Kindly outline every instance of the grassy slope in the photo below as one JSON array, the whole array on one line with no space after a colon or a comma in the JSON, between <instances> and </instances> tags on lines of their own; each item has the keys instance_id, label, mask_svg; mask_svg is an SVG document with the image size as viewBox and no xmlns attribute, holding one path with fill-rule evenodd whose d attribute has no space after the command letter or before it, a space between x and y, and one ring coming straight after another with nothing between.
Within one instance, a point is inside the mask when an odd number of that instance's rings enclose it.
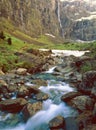
<instances>
[{"instance_id":1,"label":"grassy slope","mask_svg":"<svg viewBox=\"0 0 96 130\"><path fill-rule=\"evenodd\" d=\"M56 49L62 49L79 50L85 50L92 49L90 50L96 50L96 42L92 43L88 44L90 43L83 44L82 42L82 44L78 43L73 43L63 42L61 39L57 38L51 38L53 37L43 35L36 38L33 38L19 31L16 27L12 26L11 22L9 22L3 19L3 22L0 21L0 26L1 30L5 31L4 32L5 37L6 35L6 39L4 40L0 40L0 68L4 70L5 71L9 70L7 69L11 69L16 65L15 61L16 63L17 58L14 54L14 52L19 51L19 52L23 52L27 49L30 48L34 48L39 49L39 48ZM7 37L8 38L11 37L12 41L12 45L8 45L7 41ZM95 56L95 51L94 52L92 55Z\"/></svg>"}]
</instances>

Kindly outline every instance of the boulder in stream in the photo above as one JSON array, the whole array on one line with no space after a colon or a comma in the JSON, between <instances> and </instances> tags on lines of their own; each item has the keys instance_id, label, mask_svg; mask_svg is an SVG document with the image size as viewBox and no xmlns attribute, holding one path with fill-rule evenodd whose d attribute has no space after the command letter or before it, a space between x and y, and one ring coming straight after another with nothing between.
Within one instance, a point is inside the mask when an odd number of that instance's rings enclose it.
<instances>
[{"instance_id":1,"label":"boulder in stream","mask_svg":"<svg viewBox=\"0 0 96 130\"><path fill-rule=\"evenodd\" d=\"M89 71L85 73L84 73L82 77L82 81L78 88L79 90L80 91L86 94L91 94L92 88L95 87L96 87L96 71ZM93 93L93 92L92 91L92 93Z\"/></svg>"},{"instance_id":2,"label":"boulder in stream","mask_svg":"<svg viewBox=\"0 0 96 130\"><path fill-rule=\"evenodd\" d=\"M27 73L27 69L25 68L18 68L16 71L17 74L20 75L26 75Z\"/></svg>"},{"instance_id":3,"label":"boulder in stream","mask_svg":"<svg viewBox=\"0 0 96 130\"><path fill-rule=\"evenodd\" d=\"M66 94L64 94L61 98L61 100L65 102L68 102L72 99L76 97L81 95L81 93L77 92L70 92Z\"/></svg>"},{"instance_id":4,"label":"boulder in stream","mask_svg":"<svg viewBox=\"0 0 96 130\"><path fill-rule=\"evenodd\" d=\"M42 110L42 102L36 102L32 104L30 103L29 103L23 108L22 112L25 120L26 120L35 114L39 111Z\"/></svg>"},{"instance_id":5,"label":"boulder in stream","mask_svg":"<svg viewBox=\"0 0 96 130\"><path fill-rule=\"evenodd\" d=\"M82 96L78 96L74 98L69 102L68 101L69 105L70 105L75 108L82 112L85 110L93 110L94 104L94 100L88 96L84 95Z\"/></svg>"},{"instance_id":6,"label":"boulder in stream","mask_svg":"<svg viewBox=\"0 0 96 130\"><path fill-rule=\"evenodd\" d=\"M0 80L0 93L3 94L8 93L8 85L4 80Z\"/></svg>"},{"instance_id":7,"label":"boulder in stream","mask_svg":"<svg viewBox=\"0 0 96 130\"><path fill-rule=\"evenodd\" d=\"M40 92L34 96L34 100L35 99L38 101L43 101L48 99L49 98L48 94L42 93L44 92Z\"/></svg>"},{"instance_id":8,"label":"boulder in stream","mask_svg":"<svg viewBox=\"0 0 96 130\"><path fill-rule=\"evenodd\" d=\"M8 99L0 102L0 110L2 111L6 111L12 113L17 113L21 111L24 106L28 103L25 99L21 98L16 98L18 99Z\"/></svg>"},{"instance_id":9,"label":"boulder in stream","mask_svg":"<svg viewBox=\"0 0 96 130\"><path fill-rule=\"evenodd\" d=\"M50 130L56 130L65 129L65 121L63 117L62 116L58 116L56 117L49 122L49 126Z\"/></svg>"}]
</instances>

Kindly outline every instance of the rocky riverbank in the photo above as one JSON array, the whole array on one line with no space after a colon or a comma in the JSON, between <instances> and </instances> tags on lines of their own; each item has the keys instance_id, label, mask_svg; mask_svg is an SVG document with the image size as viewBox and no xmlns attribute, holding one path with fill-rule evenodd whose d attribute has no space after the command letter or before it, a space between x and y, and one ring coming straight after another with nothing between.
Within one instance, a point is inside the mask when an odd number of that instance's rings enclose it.
<instances>
[{"instance_id":1,"label":"rocky riverbank","mask_svg":"<svg viewBox=\"0 0 96 130\"><path fill-rule=\"evenodd\" d=\"M30 66L23 66L23 68L19 68L19 67L11 71L6 73L2 72L2 69L0 72L0 111L6 113L11 113L13 117L11 121L12 121L11 125L18 124L19 121L20 123L20 116L17 120L16 114L21 113L22 113L24 122L41 110L43 109L43 101L45 101L50 98L50 94L42 92L39 88L42 86L47 86L48 82L47 80L52 77L53 79L53 77L58 80L56 81L61 81L66 83L70 85L74 90L75 91L69 92L61 96L61 101L65 102L74 108L79 112L79 113L78 117L77 115L74 121L78 124L78 129L76 126L74 130L95 130L96 128L96 92L95 94L96 88L96 84L95 57L94 59L89 56L90 55L85 55L80 57L76 57L72 55L71 56L67 56L63 54L58 56L56 54L53 58L52 53L52 51L42 52L31 50L27 50L26 54L22 54L16 53L23 62L23 64L25 60ZM49 122L49 126L51 130L59 130L61 129L66 130L70 130L71 129L66 127L66 121L63 116L58 115L57 117L53 119ZM47 78L43 75L49 68L55 66L53 71L51 75L49 74ZM86 67L92 66L93 70L88 71L83 67L87 66ZM41 77L37 75L32 75L35 73L41 73L39 72L43 72L41 76ZM3 120L4 116L3 115L1 120ZM67 119L67 122L70 121L70 119ZM28 55L29 52L32 55ZM51 91L53 91L52 88Z\"/></svg>"}]
</instances>

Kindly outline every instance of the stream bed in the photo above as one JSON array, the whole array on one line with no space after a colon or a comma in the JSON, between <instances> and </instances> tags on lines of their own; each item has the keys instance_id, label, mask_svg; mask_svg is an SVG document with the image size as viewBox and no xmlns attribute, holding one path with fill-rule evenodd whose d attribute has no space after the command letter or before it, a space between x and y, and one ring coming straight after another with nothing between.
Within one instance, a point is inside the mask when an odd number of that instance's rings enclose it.
<instances>
[{"instance_id":1,"label":"stream bed","mask_svg":"<svg viewBox=\"0 0 96 130\"><path fill-rule=\"evenodd\" d=\"M33 116L26 122L23 119L22 112L15 114L0 112L0 130L50 130L48 123L54 118L58 116L58 115L63 116L66 124L65 127L65 129L59 129L62 130L78 130L78 124L76 124L75 119L75 118L78 114L78 112L74 109L66 104L66 103L61 101L61 96L67 93L74 91L76 91L74 88L70 87L68 83L66 83L59 78L54 75L53 74L54 70L56 66L53 67L45 72L33 75L32 78L37 79L42 79L48 82L46 86L40 86L39 88L42 92L48 94L50 98L45 101L43 101L43 108L42 110L38 112ZM31 85L30 79L26 84L30 86ZM75 52L73 52L73 56L74 55L78 54L76 55L80 56L79 52L75 54ZM11 98L16 98L16 95L15 95ZM55 54L57 55L58 52L56 50ZM67 52L60 52L62 53L66 53L67 56ZM81 52L81 55L85 53ZM72 52L69 53L72 54ZM30 102L31 98L29 101Z\"/></svg>"},{"instance_id":2,"label":"stream bed","mask_svg":"<svg viewBox=\"0 0 96 130\"><path fill-rule=\"evenodd\" d=\"M42 110L38 112L33 116L25 123L22 118L22 113L16 114L14 118L15 121L18 117L19 119L19 121L15 124L16 123L11 124L11 122L12 114L7 114L1 112L0 121L0 130L50 130L48 124L48 122L52 120L55 117L59 115L63 116L66 120L66 122L69 122L69 120L73 120L74 117L78 114L77 111L72 108L65 103L61 101L61 96L69 92L74 91L75 91L75 89L70 87L69 85L63 82L56 79L57 78L51 75L53 73L55 66L53 69L52 67L49 71L42 73L34 75L35 78L40 78L47 81L47 86L40 86L39 90L40 89L43 92L48 94L50 98L48 100L44 101L43 102L43 108ZM66 123L66 130L75 130L74 127L78 127L75 125L77 124L73 123L72 124ZM26 83L30 86L31 84L30 82ZM69 116L71 118L68 120ZM78 130L77 128L75 129ZM5 116L3 115L5 114Z\"/></svg>"}]
</instances>

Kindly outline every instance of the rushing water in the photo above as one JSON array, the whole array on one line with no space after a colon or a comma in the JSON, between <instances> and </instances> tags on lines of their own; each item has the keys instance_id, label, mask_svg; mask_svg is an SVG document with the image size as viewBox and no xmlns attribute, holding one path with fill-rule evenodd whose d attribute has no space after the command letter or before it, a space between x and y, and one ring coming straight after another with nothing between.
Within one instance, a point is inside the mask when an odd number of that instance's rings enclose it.
<instances>
[{"instance_id":1,"label":"rushing water","mask_svg":"<svg viewBox=\"0 0 96 130\"><path fill-rule=\"evenodd\" d=\"M7 123L5 129L3 126L2 128L2 124L1 122L0 129L1 130L50 130L48 126L48 122L54 118L55 117L59 115L61 115L65 118L70 117L74 117L77 113L77 112L66 104L67 103L61 102L61 96L69 92L74 91L76 91L67 84L61 81L52 80L48 80L48 82L47 86L42 86L39 88L42 92L47 93L50 97L51 98L45 101L43 101L43 109L35 114L34 116L30 118L26 124L19 121L18 123L17 121L17 125L13 126L15 125L11 126L11 125ZM11 116L11 114L7 114L3 119L1 114L0 121L2 122L10 120ZM49 73L51 74L54 70L55 67L52 68L44 74ZM27 83L28 86L32 85L31 83ZM15 94L14 97L12 98L15 98Z\"/></svg>"},{"instance_id":2,"label":"rushing water","mask_svg":"<svg viewBox=\"0 0 96 130\"><path fill-rule=\"evenodd\" d=\"M77 126L76 125L73 120L74 120L73 118L77 115L77 111L72 108L65 103L61 101L61 96L69 92L74 91L76 90L72 88L67 84L59 80L55 79L52 75L53 71L54 72L55 66L44 73L36 75L34 75L40 78L44 78L43 79L47 80L48 83L47 86L40 86L40 88L39 88L42 92L46 93L51 97L48 100L44 101L43 102L43 108L42 110L38 112L27 121L25 124L21 118L20 114L17 114L14 119L12 118L12 114L0 113L0 130L50 130L48 126L48 122L58 115L62 115L65 119L66 123L66 130L78 130ZM34 85L29 82L25 84L28 86L32 85ZM16 93L14 96L14 93L12 99L16 98ZM15 120L15 124L14 122L10 122L11 119ZM79 54L80 53L76 54L79 55ZM55 53L57 53L56 51Z\"/></svg>"}]
</instances>

